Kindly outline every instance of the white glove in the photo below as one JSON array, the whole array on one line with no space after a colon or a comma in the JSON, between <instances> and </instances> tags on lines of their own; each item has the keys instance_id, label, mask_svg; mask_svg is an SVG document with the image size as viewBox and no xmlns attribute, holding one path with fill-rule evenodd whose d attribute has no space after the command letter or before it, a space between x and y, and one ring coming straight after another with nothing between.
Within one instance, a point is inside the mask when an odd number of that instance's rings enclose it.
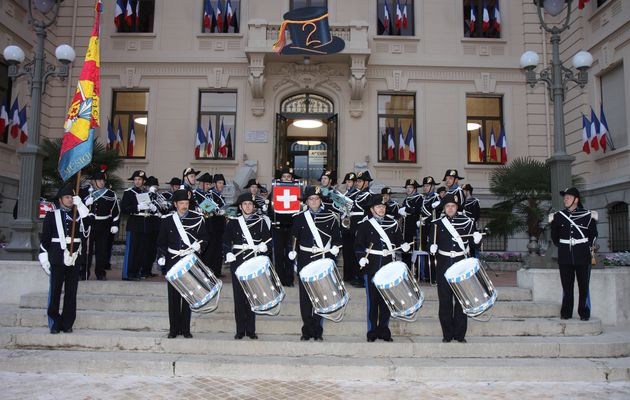
<instances>
[{"instance_id":1,"label":"white glove","mask_svg":"<svg viewBox=\"0 0 630 400\"><path fill-rule=\"evenodd\" d=\"M144 202L140 203L139 203L137 207L139 211L141 211L150 209L150 207L148 203Z\"/></svg>"},{"instance_id":2,"label":"white glove","mask_svg":"<svg viewBox=\"0 0 630 400\"><path fill-rule=\"evenodd\" d=\"M436 244L432 244L430 247L430 253L434 255L436 254L438 250L438 246Z\"/></svg>"},{"instance_id":3,"label":"white glove","mask_svg":"<svg viewBox=\"0 0 630 400\"><path fill-rule=\"evenodd\" d=\"M198 242L194 242L193 244L192 242L191 248L196 252L200 251L200 243Z\"/></svg>"},{"instance_id":4,"label":"white glove","mask_svg":"<svg viewBox=\"0 0 630 400\"><path fill-rule=\"evenodd\" d=\"M116 226L112 226L110 229L110 233L113 234L117 234L119 232L119 228Z\"/></svg>"},{"instance_id":5,"label":"white glove","mask_svg":"<svg viewBox=\"0 0 630 400\"><path fill-rule=\"evenodd\" d=\"M158 258L157 262L159 266L165 266L165 257L162 257Z\"/></svg>"},{"instance_id":6,"label":"white glove","mask_svg":"<svg viewBox=\"0 0 630 400\"><path fill-rule=\"evenodd\" d=\"M257 252L266 253L268 251L268 247L267 247L266 243L262 242L257 246L258 248Z\"/></svg>"},{"instance_id":7,"label":"white glove","mask_svg":"<svg viewBox=\"0 0 630 400\"><path fill-rule=\"evenodd\" d=\"M288 258L291 260L295 260L295 259L297 255L298 254L294 251L290 251L288 254Z\"/></svg>"},{"instance_id":8,"label":"white glove","mask_svg":"<svg viewBox=\"0 0 630 400\"><path fill-rule=\"evenodd\" d=\"M421 226L421 221L419 220L417 221L416 222L416 226L419 227Z\"/></svg>"},{"instance_id":9,"label":"white glove","mask_svg":"<svg viewBox=\"0 0 630 400\"><path fill-rule=\"evenodd\" d=\"M359 262L360 267L365 267L365 265L369 264L369 259L365 257L364 257L360 259Z\"/></svg>"},{"instance_id":10,"label":"white glove","mask_svg":"<svg viewBox=\"0 0 630 400\"><path fill-rule=\"evenodd\" d=\"M403 208L400 208L398 212L400 216L405 217L407 216L406 209L406 207L401 207Z\"/></svg>"},{"instance_id":11,"label":"white glove","mask_svg":"<svg viewBox=\"0 0 630 400\"><path fill-rule=\"evenodd\" d=\"M410 243L404 242L406 243L402 243L401 248L403 251L404 252L409 252L411 248L412 247L408 244Z\"/></svg>"},{"instance_id":12,"label":"white glove","mask_svg":"<svg viewBox=\"0 0 630 400\"><path fill-rule=\"evenodd\" d=\"M152 211L150 212L155 212L157 211L157 207L153 204L151 204L153 203L149 204L149 209Z\"/></svg>"},{"instance_id":13,"label":"white glove","mask_svg":"<svg viewBox=\"0 0 630 400\"><path fill-rule=\"evenodd\" d=\"M73 203L77 208L80 218L85 218L89 214L89 210L83 203L80 197L78 196L73 196Z\"/></svg>"},{"instance_id":14,"label":"white glove","mask_svg":"<svg viewBox=\"0 0 630 400\"><path fill-rule=\"evenodd\" d=\"M267 212L268 208L267 204L266 204L262 206L262 210L263 212Z\"/></svg>"},{"instance_id":15,"label":"white glove","mask_svg":"<svg viewBox=\"0 0 630 400\"><path fill-rule=\"evenodd\" d=\"M224 216L226 212L224 211L226 210L220 209L217 213L218 216Z\"/></svg>"},{"instance_id":16,"label":"white glove","mask_svg":"<svg viewBox=\"0 0 630 400\"><path fill-rule=\"evenodd\" d=\"M339 253L339 247L335 245L330 249L330 253L334 256L337 256Z\"/></svg>"},{"instance_id":17,"label":"white glove","mask_svg":"<svg viewBox=\"0 0 630 400\"><path fill-rule=\"evenodd\" d=\"M479 244L482 239L482 234L479 232L474 232L473 235L473 239L475 244Z\"/></svg>"},{"instance_id":18,"label":"white glove","mask_svg":"<svg viewBox=\"0 0 630 400\"><path fill-rule=\"evenodd\" d=\"M45 252L39 254L38 257L42 268L47 275L50 275L50 269L51 265L48 259L48 254L49 253Z\"/></svg>"},{"instance_id":19,"label":"white glove","mask_svg":"<svg viewBox=\"0 0 630 400\"><path fill-rule=\"evenodd\" d=\"M440 205L441 201L439 200L436 201L431 204L432 208L436 208Z\"/></svg>"},{"instance_id":20,"label":"white glove","mask_svg":"<svg viewBox=\"0 0 630 400\"><path fill-rule=\"evenodd\" d=\"M85 204L85 205L89 207L90 206L94 203L94 198L91 196L90 196L86 199Z\"/></svg>"},{"instance_id":21,"label":"white glove","mask_svg":"<svg viewBox=\"0 0 630 400\"><path fill-rule=\"evenodd\" d=\"M228 252L226 255L226 262L229 263L236 261L236 257L232 252Z\"/></svg>"},{"instance_id":22,"label":"white glove","mask_svg":"<svg viewBox=\"0 0 630 400\"><path fill-rule=\"evenodd\" d=\"M156 193L156 189L157 190L155 186L151 186L149 189L149 193Z\"/></svg>"}]
</instances>

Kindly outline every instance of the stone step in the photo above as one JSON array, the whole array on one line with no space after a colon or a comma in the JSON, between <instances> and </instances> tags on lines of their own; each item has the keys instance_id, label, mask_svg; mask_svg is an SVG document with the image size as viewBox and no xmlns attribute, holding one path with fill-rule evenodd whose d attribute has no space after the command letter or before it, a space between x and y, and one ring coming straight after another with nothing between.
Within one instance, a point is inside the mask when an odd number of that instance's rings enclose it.
<instances>
[{"instance_id":1,"label":"stone step","mask_svg":"<svg viewBox=\"0 0 630 400\"><path fill-rule=\"evenodd\" d=\"M442 381L508 381L532 382L541 381L565 382L570 381L599 382L626 381L630 379L630 358L568 359L558 358L506 359L466 358L436 359L414 357L400 358L343 357L329 356L304 357L300 355L276 357L268 356L253 357L245 356L214 356L186 354L129 352L108 352L53 350L0 349L0 370L12 372L57 373L107 374L128 375L222 377L234 379L330 380L336 380L342 377L346 380L391 380L411 382Z\"/></svg>"},{"instance_id":2,"label":"stone step","mask_svg":"<svg viewBox=\"0 0 630 400\"><path fill-rule=\"evenodd\" d=\"M468 336L575 336L600 334L602 330L601 321L593 317L590 321L562 320L558 318L507 318L495 317L487 322L480 322L469 319L468 328ZM162 331L168 327L168 316L166 312L148 312L142 313L118 311L81 311L77 312L77 319L75 325L76 329L155 331ZM0 323L4 326L39 327L48 326L44 309L23 309L13 306L0 306ZM440 324L436 317L420 317L416 322L410 323L394 320L390 320L390 328L394 336L441 336ZM257 316L257 332L263 334L299 334L302 325L300 317L294 316L279 315L274 317L264 316ZM193 332L234 332L235 324L232 314L193 314L191 325ZM367 328L366 319L346 318L340 323L324 322L324 335L365 335Z\"/></svg>"},{"instance_id":3,"label":"stone step","mask_svg":"<svg viewBox=\"0 0 630 400\"><path fill-rule=\"evenodd\" d=\"M135 311L139 312L154 311L168 311L168 303L166 295L154 296L87 294L78 294L77 299L77 308L81 310L116 311ZM549 302L517 301L498 301L493 308L493 315L500 317L555 317L560 315L560 305ZM365 296L357 298L351 298L346 306L345 313L346 317L363 317L366 312L366 305ZM41 293L21 296L20 307L25 308L46 308L48 295ZM282 315L300 316L299 299L286 296L282 303L281 310ZM227 285L219 302L219 306L214 313L221 314L233 314L234 306L233 299L224 296L228 290L233 289ZM426 300L419 312L418 316L425 316L438 315L438 302L434 300Z\"/></svg>"},{"instance_id":4,"label":"stone step","mask_svg":"<svg viewBox=\"0 0 630 400\"><path fill-rule=\"evenodd\" d=\"M153 296L165 296L167 291L166 282L159 282L141 281L137 282L123 281L91 281L80 281L78 292L80 294L99 294L122 295ZM532 300L531 290L517 287L496 287L499 301L525 301ZM361 298L365 298L365 289L359 288L346 284L346 288L351 298L356 299ZM437 291L436 287L425 286L421 285L426 300L437 300ZM222 298L233 298L233 289L230 287L231 283L226 282L222 290ZM298 298L298 287L286 287L285 291L288 297ZM558 299L560 299L561 293L560 288L558 288Z\"/></svg>"},{"instance_id":5,"label":"stone step","mask_svg":"<svg viewBox=\"0 0 630 400\"><path fill-rule=\"evenodd\" d=\"M214 356L250 356L254 358L262 356L284 356L288 354L298 354L305 356L361 357L368 354L373 358L404 358L411 357L434 358L603 358L630 356L630 332L611 330L597 336L575 337L469 337L467 344L441 342L441 337L396 337L394 343L379 341L368 344L363 336L326 336L324 342L300 341L299 335L260 335L258 340L244 339L236 342L231 333L195 333L194 339L166 339L166 332L134 332L115 330L111 331L77 330L71 334L51 335L46 328L0 328L0 347L28 349L64 349L106 351L138 351L156 353L190 354Z\"/></svg>"}]
</instances>

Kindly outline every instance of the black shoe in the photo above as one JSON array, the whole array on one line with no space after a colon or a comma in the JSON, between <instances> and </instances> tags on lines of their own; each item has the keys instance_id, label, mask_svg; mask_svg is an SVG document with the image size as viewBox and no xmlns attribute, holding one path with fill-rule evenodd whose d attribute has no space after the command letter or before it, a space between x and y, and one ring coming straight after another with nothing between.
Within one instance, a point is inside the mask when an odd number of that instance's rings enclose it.
<instances>
[{"instance_id":1,"label":"black shoe","mask_svg":"<svg viewBox=\"0 0 630 400\"><path fill-rule=\"evenodd\" d=\"M83 276L81 276L80 278L79 276L79 281L84 281L87 279Z\"/></svg>"},{"instance_id":2,"label":"black shoe","mask_svg":"<svg viewBox=\"0 0 630 400\"><path fill-rule=\"evenodd\" d=\"M67 328L69 329L63 329L63 332L66 333L72 333L73 331L73 329L71 328Z\"/></svg>"},{"instance_id":3,"label":"black shoe","mask_svg":"<svg viewBox=\"0 0 630 400\"><path fill-rule=\"evenodd\" d=\"M562 321L563 320L567 320L571 319L571 317L561 316Z\"/></svg>"},{"instance_id":4,"label":"black shoe","mask_svg":"<svg viewBox=\"0 0 630 400\"><path fill-rule=\"evenodd\" d=\"M450 343L451 341L451 339L443 338L442 341L444 343Z\"/></svg>"},{"instance_id":5,"label":"black shoe","mask_svg":"<svg viewBox=\"0 0 630 400\"><path fill-rule=\"evenodd\" d=\"M247 334L247 335L249 338L254 340L258 339L258 337L256 333L251 333L253 334Z\"/></svg>"},{"instance_id":6,"label":"black shoe","mask_svg":"<svg viewBox=\"0 0 630 400\"><path fill-rule=\"evenodd\" d=\"M375 342L376 338L372 338L368 337L367 340L367 342Z\"/></svg>"},{"instance_id":7,"label":"black shoe","mask_svg":"<svg viewBox=\"0 0 630 400\"><path fill-rule=\"evenodd\" d=\"M97 277L97 280L100 281L105 281L108 279L105 277Z\"/></svg>"},{"instance_id":8,"label":"black shoe","mask_svg":"<svg viewBox=\"0 0 630 400\"><path fill-rule=\"evenodd\" d=\"M107 266L106 268L105 266L105 270L111 270L112 269L111 266Z\"/></svg>"},{"instance_id":9,"label":"black shoe","mask_svg":"<svg viewBox=\"0 0 630 400\"><path fill-rule=\"evenodd\" d=\"M52 334L59 334L60 332L60 330L56 329L51 329L50 332Z\"/></svg>"},{"instance_id":10,"label":"black shoe","mask_svg":"<svg viewBox=\"0 0 630 400\"><path fill-rule=\"evenodd\" d=\"M389 337L385 338L382 338L382 340L384 340L386 342L393 342L393 338Z\"/></svg>"},{"instance_id":11,"label":"black shoe","mask_svg":"<svg viewBox=\"0 0 630 400\"><path fill-rule=\"evenodd\" d=\"M583 321L589 321L590 317L580 317L580 320Z\"/></svg>"},{"instance_id":12,"label":"black shoe","mask_svg":"<svg viewBox=\"0 0 630 400\"><path fill-rule=\"evenodd\" d=\"M464 338L460 339L458 339L456 340L460 343L467 343L467 340Z\"/></svg>"},{"instance_id":13,"label":"black shoe","mask_svg":"<svg viewBox=\"0 0 630 400\"><path fill-rule=\"evenodd\" d=\"M302 341L306 341L310 340L310 337L305 335L302 335L300 339Z\"/></svg>"},{"instance_id":14,"label":"black shoe","mask_svg":"<svg viewBox=\"0 0 630 400\"><path fill-rule=\"evenodd\" d=\"M138 281L141 279L134 277L130 277L128 278L124 278L121 280L126 281Z\"/></svg>"},{"instance_id":15,"label":"black shoe","mask_svg":"<svg viewBox=\"0 0 630 400\"><path fill-rule=\"evenodd\" d=\"M185 333L183 335L184 338L193 338L193 335L189 332Z\"/></svg>"},{"instance_id":16,"label":"black shoe","mask_svg":"<svg viewBox=\"0 0 630 400\"><path fill-rule=\"evenodd\" d=\"M169 333L167 336L167 338L172 339L172 338L176 338L177 336L177 334L170 332Z\"/></svg>"},{"instance_id":17,"label":"black shoe","mask_svg":"<svg viewBox=\"0 0 630 400\"><path fill-rule=\"evenodd\" d=\"M314 337L314 341L323 341L323 336L319 335L321 336L318 336Z\"/></svg>"},{"instance_id":18,"label":"black shoe","mask_svg":"<svg viewBox=\"0 0 630 400\"><path fill-rule=\"evenodd\" d=\"M243 339L244 336L246 336L242 333L237 333L236 335L235 333L234 339L239 340Z\"/></svg>"}]
</instances>

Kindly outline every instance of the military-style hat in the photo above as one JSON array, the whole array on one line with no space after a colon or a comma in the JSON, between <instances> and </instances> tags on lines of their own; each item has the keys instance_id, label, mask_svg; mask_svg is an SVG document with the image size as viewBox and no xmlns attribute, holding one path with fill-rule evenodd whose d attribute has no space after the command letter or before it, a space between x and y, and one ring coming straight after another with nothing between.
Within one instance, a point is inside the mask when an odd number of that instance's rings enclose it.
<instances>
[{"instance_id":1,"label":"military-style hat","mask_svg":"<svg viewBox=\"0 0 630 400\"><path fill-rule=\"evenodd\" d=\"M180 178L174 177L167 183L170 185L178 185L178 186L182 184L182 182Z\"/></svg>"},{"instance_id":2,"label":"military-style hat","mask_svg":"<svg viewBox=\"0 0 630 400\"><path fill-rule=\"evenodd\" d=\"M147 179L145 171L141 170L137 170L133 172L132 176L127 180L132 181L134 180L134 178L139 177L143 178L145 180Z\"/></svg>"},{"instance_id":3,"label":"military-style hat","mask_svg":"<svg viewBox=\"0 0 630 400\"><path fill-rule=\"evenodd\" d=\"M356 179L359 180L359 179L365 181L369 182L373 181L373 180L369 172L369 171L366 170L358 173Z\"/></svg>"},{"instance_id":4,"label":"military-style hat","mask_svg":"<svg viewBox=\"0 0 630 400\"><path fill-rule=\"evenodd\" d=\"M182 176L184 177L191 174L197 175L202 171L197 171L193 168L191 167L187 167L183 172Z\"/></svg>"},{"instance_id":5,"label":"military-style hat","mask_svg":"<svg viewBox=\"0 0 630 400\"><path fill-rule=\"evenodd\" d=\"M422 183L424 185L426 184L435 185L436 183L433 177L431 176L426 176L428 177L424 177Z\"/></svg>"},{"instance_id":6,"label":"military-style hat","mask_svg":"<svg viewBox=\"0 0 630 400\"><path fill-rule=\"evenodd\" d=\"M561 196L567 195L571 195L575 197L580 197L580 194L578 189L574 187L569 187L559 192Z\"/></svg>"},{"instance_id":7,"label":"military-style hat","mask_svg":"<svg viewBox=\"0 0 630 400\"><path fill-rule=\"evenodd\" d=\"M260 193L268 193L268 189L264 186L260 186Z\"/></svg>"},{"instance_id":8,"label":"military-style hat","mask_svg":"<svg viewBox=\"0 0 630 400\"><path fill-rule=\"evenodd\" d=\"M306 202L309 197L315 195L319 196L321 200L322 196L321 188L318 186L307 186L304 190L302 200L304 202Z\"/></svg>"},{"instance_id":9,"label":"military-style hat","mask_svg":"<svg viewBox=\"0 0 630 400\"><path fill-rule=\"evenodd\" d=\"M62 197L67 195L74 196L74 187L75 185L71 182L61 187L58 191L56 196L59 200Z\"/></svg>"},{"instance_id":10,"label":"military-style hat","mask_svg":"<svg viewBox=\"0 0 630 400\"><path fill-rule=\"evenodd\" d=\"M392 191L390 187L385 187L381 190L381 194L386 194L391 195L392 193Z\"/></svg>"},{"instance_id":11,"label":"military-style hat","mask_svg":"<svg viewBox=\"0 0 630 400\"><path fill-rule=\"evenodd\" d=\"M331 180L331 184L333 184L334 186L336 179L336 174L331 170L324 170L319 178L319 181L321 181L322 177L326 176Z\"/></svg>"},{"instance_id":12,"label":"military-style hat","mask_svg":"<svg viewBox=\"0 0 630 400\"><path fill-rule=\"evenodd\" d=\"M469 191L472 193L473 192L473 188L470 184L466 184L462 186L462 190Z\"/></svg>"},{"instance_id":13,"label":"military-style hat","mask_svg":"<svg viewBox=\"0 0 630 400\"><path fill-rule=\"evenodd\" d=\"M416 180L412 178L411 179L407 179L405 182L405 187L408 186L413 186L414 188L418 188L420 186Z\"/></svg>"},{"instance_id":14,"label":"military-style hat","mask_svg":"<svg viewBox=\"0 0 630 400\"><path fill-rule=\"evenodd\" d=\"M443 186L441 186L435 191L439 194L443 192L446 192L446 188Z\"/></svg>"},{"instance_id":15,"label":"military-style hat","mask_svg":"<svg viewBox=\"0 0 630 400\"><path fill-rule=\"evenodd\" d=\"M241 193L238 197L233 206L237 207L246 201L249 201L253 203L256 208L258 205L256 201L256 197L250 193L244 192L246 193Z\"/></svg>"},{"instance_id":16,"label":"military-style hat","mask_svg":"<svg viewBox=\"0 0 630 400\"><path fill-rule=\"evenodd\" d=\"M298 177L294 174L294 169L291 167L287 165L286 165L280 169L276 170L276 177L277 179L281 179L282 175L285 174L290 174L294 179Z\"/></svg>"},{"instance_id":17,"label":"military-style hat","mask_svg":"<svg viewBox=\"0 0 630 400\"><path fill-rule=\"evenodd\" d=\"M371 207L378 205L386 205L386 203L383 198L383 195L381 194L374 194L370 199L368 206Z\"/></svg>"},{"instance_id":18,"label":"military-style hat","mask_svg":"<svg viewBox=\"0 0 630 400\"><path fill-rule=\"evenodd\" d=\"M255 179L250 179L247 183L245 187L243 188L248 189L252 186L256 186L260 189L262 188L258 181Z\"/></svg>"},{"instance_id":19,"label":"military-style hat","mask_svg":"<svg viewBox=\"0 0 630 400\"><path fill-rule=\"evenodd\" d=\"M155 176L151 176L146 179L146 185L149 186L159 186L159 184L158 180Z\"/></svg>"},{"instance_id":20,"label":"military-style hat","mask_svg":"<svg viewBox=\"0 0 630 400\"><path fill-rule=\"evenodd\" d=\"M108 170L106 165L101 165L100 169L94 171L91 175L91 179L94 180L100 180L100 179L104 180L108 179L107 173L104 171Z\"/></svg>"},{"instance_id":21,"label":"military-style hat","mask_svg":"<svg viewBox=\"0 0 630 400\"><path fill-rule=\"evenodd\" d=\"M448 193L442 198L441 203L444 206L449 203L453 203L459 206L460 206L459 200L459 195L451 193Z\"/></svg>"},{"instance_id":22,"label":"military-style hat","mask_svg":"<svg viewBox=\"0 0 630 400\"><path fill-rule=\"evenodd\" d=\"M215 174L212 179L215 183L219 181L224 181L222 182L226 183L226 180L223 174Z\"/></svg>"},{"instance_id":23,"label":"military-style hat","mask_svg":"<svg viewBox=\"0 0 630 400\"><path fill-rule=\"evenodd\" d=\"M347 183L345 182L348 181L356 181L356 174L352 172L346 174L342 183L343 184Z\"/></svg>"},{"instance_id":24,"label":"military-style hat","mask_svg":"<svg viewBox=\"0 0 630 400\"><path fill-rule=\"evenodd\" d=\"M458 175L458 171L455 169L447 169L444 176L443 181L445 181L447 176L451 176L455 178L456 179L464 179L464 177Z\"/></svg>"},{"instance_id":25,"label":"military-style hat","mask_svg":"<svg viewBox=\"0 0 630 400\"><path fill-rule=\"evenodd\" d=\"M182 201L186 200L190 201L192 196L192 194L189 190L183 189L178 189L173 193L172 200L174 202Z\"/></svg>"},{"instance_id":26,"label":"military-style hat","mask_svg":"<svg viewBox=\"0 0 630 400\"><path fill-rule=\"evenodd\" d=\"M214 182L212 176L208 173L206 172L197 178L197 182L210 183Z\"/></svg>"}]
</instances>

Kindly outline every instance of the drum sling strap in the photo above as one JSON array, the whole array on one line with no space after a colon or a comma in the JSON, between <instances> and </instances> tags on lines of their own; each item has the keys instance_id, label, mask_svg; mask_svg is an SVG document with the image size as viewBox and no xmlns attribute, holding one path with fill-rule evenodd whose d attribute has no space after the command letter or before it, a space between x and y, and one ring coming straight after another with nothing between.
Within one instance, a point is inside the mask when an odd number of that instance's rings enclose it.
<instances>
[{"instance_id":1,"label":"drum sling strap","mask_svg":"<svg viewBox=\"0 0 630 400\"><path fill-rule=\"evenodd\" d=\"M466 253L466 248L464 244L462 239L457 231L446 217L445 216L442 220L443 224L447 230L451 235L453 239L459 246L462 250L462 251Z\"/></svg>"},{"instance_id":2,"label":"drum sling strap","mask_svg":"<svg viewBox=\"0 0 630 400\"><path fill-rule=\"evenodd\" d=\"M389 252L392 252L393 246L388 236L385 232L381 225L373 218L370 218L369 221L377 233L378 233L382 240L386 245Z\"/></svg>"},{"instance_id":3,"label":"drum sling strap","mask_svg":"<svg viewBox=\"0 0 630 400\"><path fill-rule=\"evenodd\" d=\"M183 242L189 247L193 246L192 245L189 238L187 233L185 231L183 225L177 212L175 212L172 217L177 230Z\"/></svg>"},{"instance_id":4,"label":"drum sling strap","mask_svg":"<svg viewBox=\"0 0 630 400\"><path fill-rule=\"evenodd\" d=\"M250 231L247 225L243 216L242 215L237 218L237 219L248 246L252 247L251 248L255 245Z\"/></svg>"},{"instance_id":5,"label":"drum sling strap","mask_svg":"<svg viewBox=\"0 0 630 400\"><path fill-rule=\"evenodd\" d=\"M306 211L304 214L307 224L309 228L317 246L318 247L323 250L325 248L321 237L313 219L311 215L310 216L310 211Z\"/></svg>"}]
</instances>

